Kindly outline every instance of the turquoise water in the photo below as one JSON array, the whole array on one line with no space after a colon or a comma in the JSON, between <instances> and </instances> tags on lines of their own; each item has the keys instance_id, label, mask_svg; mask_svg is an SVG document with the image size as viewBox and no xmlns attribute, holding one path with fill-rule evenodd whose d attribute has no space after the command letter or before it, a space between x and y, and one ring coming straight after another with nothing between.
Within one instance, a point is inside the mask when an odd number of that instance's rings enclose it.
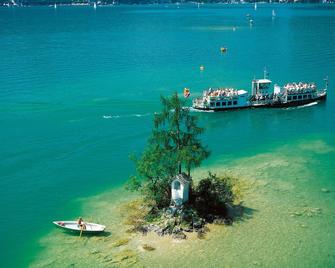
<instances>
[{"instance_id":1,"label":"turquoise water","mask_svg":"<svg viewBox=\"0 0 335 268\"><path fill-rule=\"evenodd\" d=\"M189 87L193 96L200 94L204 87L224 85L250 89L251 78L261 76L265 65L269 71L271 79L280 84L291 81L310 80L322 85L324 76L329 75L330 87L327 102L310 107L295 109L249 110L219 113L198 113L207 133L202 137L213 152L205 164L209 165L221 158L237 159L263 152L298 140L323 139L334 146L335 128L333 84L335 80L335 51L333 45L335 38L335 10L332 6L296 5L260 5L256 12L249 6L221 5L203 6L199 9L192 5L185 5L178 9L174 6L124 6L93 9L89 7L60 7L56 10L46 7L20 8L0 8L0 85L0 129L1 151L0 176L1 232L0 257L5 268L23 266L31 262L41 249L37 240L52 229L51 220L77 217L79 209L77 198L95 194L107 189L120 186L135 169L127 156L132 152L141 151L150 132L153 113L159 110L159 97ZM335 190L333 163L335 159L333 154L316 158L321 164L314 167L320 173L320 182ZM246 18L247 12L253 16L254 23L251 28ZM220 46L228 46L228 52L222 55L219 51ZM272 9L276 9L276 19L271 18ZM205 66L205 72L198 71L201 64ZM330 199L331 208L335 209L335 201Z\"/></svg>"}]
</instances>

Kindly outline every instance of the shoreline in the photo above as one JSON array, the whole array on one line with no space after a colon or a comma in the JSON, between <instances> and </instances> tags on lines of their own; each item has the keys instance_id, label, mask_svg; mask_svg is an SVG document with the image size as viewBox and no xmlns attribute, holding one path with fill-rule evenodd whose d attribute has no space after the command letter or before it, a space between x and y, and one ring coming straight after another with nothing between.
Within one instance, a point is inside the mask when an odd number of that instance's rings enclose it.
<instances>
[{"instance_id":1,"label":"shoreline","mask_svg":"<svg viewBox=\"0 0 335 268\"><path fill-rule=\"evenodd\" d=\"M267 2L260 2L254 1L256 2L245 2L243 3L239 2L233 3L223 2L219 2L201 3L201 6L216 6L214 5L221 6L249 6L255 3L262 5L269 6L277 6L288 5L292 6L311 5L316 5L325 6L334 4L335 2L329 2L325 3L321 2L316 3L308 2L296 2L292 3L286 2L275 2L271 3ZM12 2L5 2L0 5L0 7L54 7L54 4L57 4L57 7L70 7L68 6L81 7L93 7L93 2L73 3L66 3L56 2L32 4L22 4L13 5ZM124 6L128 7L133 6L164 6L162 7L171 6L190 6L197 5L199 2L190 1L189 2L179 3L180 2L172 3L126 3L118 4L120 3L102 4L97 4L96 7L120 7Z\"/></svg>"}]
</instances>

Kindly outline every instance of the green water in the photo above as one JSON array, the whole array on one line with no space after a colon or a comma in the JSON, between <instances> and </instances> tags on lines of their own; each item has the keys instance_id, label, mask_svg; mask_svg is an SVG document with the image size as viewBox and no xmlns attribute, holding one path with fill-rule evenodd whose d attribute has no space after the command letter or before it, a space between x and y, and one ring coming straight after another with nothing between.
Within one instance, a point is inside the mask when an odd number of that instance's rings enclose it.
<instances>
[{"instance_id":1,"label":"green water","mask_svg":"<svg viewBox=\"0 0 335 268\"><path fill-rule=\"evenodd\" d=\"M100 192L119 187L135 169L127 156L132 152L142 150L151 128L152 114L159 110L159 96L189 87L193 96L201 93L204 87L222 85L250 89L251 78L261 76L263 68L267 65L272 81L281 84L291 81L312 80L323 86L323 76L329 75L330 85L327 103L296 109L251 110L219 113L197 113L206 131L203 139L213 152L204 166L227 168L252 180L260 181L263 188L253 191L247 199L247 205L256 210L251 220L240 224L220 240L222 249L232 254L226 260L228 266L237 266L237 253L253 241L255 250L243 255L240 266L255 262L268 266L287 266L333 267L335 262L332 232L335 226L335 152L335 113L333 86L335 67L335 9L331 6L295 5L259 5L257 12L250 6L205 5L198 9L192 5L183 5L178 9L174 6L124 6L93 9L88 7L60 7L56 10L45 7L21 8L0 8L0 82L0 130L1 149L0 174L1 234L0 255L3 267L18 267L52 258L49 250L68 238L56 233L54 242L50 236L52 220L74 218L85 212L103 221L103 211L95 212L94 200L82 202L78 198L98 196ZM206 246L212 250L220 241L214 239L201 246L209 258L195 259L188 264L219 265L221 251L206 252ZM146 266L171 262L172 255L167 253L163 263L161 251L157 250L151 255L140 256ZM295 219L290 213L302 211L304 207L322 209L321 215ZM76 257L60 251L65 264L76 263ZM247 13L253 15L254 23L251 28L246 18ZM220 46L228 46L228 53L222 55L219 51ZM115 196L106 198L112 208L115 202ZM106 209L109 204L102 199L100 208ZM277 12L276 19L271 18L272 8ZM201 64L205 66L205 72L198 71ZM290 211L281 217L279 211ZM188 247L197 249L198 242ZM330 193L321 192L325 187ZM85 210L85 203L91 204Z\"/></svg>"}]
</instances>

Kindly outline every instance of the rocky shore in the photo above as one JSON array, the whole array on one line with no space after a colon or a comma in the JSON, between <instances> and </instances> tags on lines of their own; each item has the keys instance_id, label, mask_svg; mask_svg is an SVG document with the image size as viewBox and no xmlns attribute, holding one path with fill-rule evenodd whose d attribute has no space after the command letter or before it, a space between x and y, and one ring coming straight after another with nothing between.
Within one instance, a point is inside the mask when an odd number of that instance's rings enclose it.
<instances>
[{"instance_id":1,"label":"rocky shore","mask_svg":"<svg viewBox=\"0 0 335 268\"><path fill-rule=\"evenodd\" d=\"M210 214L206 215L206 217L200 217L195 209L187 206L183 206L177 207L169 207L162 210L161 215L152 222L143 225L139 227L137 231L147 234L149 232L154 232L160 236L170 235L175 239L186 239L187 237L186 233L196 232L199 238L203 237L209 230L206 226L207 223L212 223L220 225L232 225L232 218L227 218Z\"/></svg>"}]
</instances>

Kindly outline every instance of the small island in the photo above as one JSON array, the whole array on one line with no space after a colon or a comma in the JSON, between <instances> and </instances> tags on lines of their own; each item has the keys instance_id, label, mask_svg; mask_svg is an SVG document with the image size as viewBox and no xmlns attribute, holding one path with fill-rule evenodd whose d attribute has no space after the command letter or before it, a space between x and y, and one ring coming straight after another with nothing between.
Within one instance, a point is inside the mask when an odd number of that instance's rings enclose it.
<instances>
[{"instance_id":1,"label":"small island","mask_svg":"<svg viewBox=\"0 0 335 268\"><path fill-rule=\"evenodd\" d=\"M201 143L199 137L205 130L198 126L197 117L191 114L184 101L176 93L169 97L161 97L162 111L154 115L154 127L146 148L140 157L132 156L136 165L137 175L131 177L126 186L128 190L141 192L142 199L130 203L127 208L129 214L125 223L131 226L130 232L140 232L144 234L151 231L156 232L159 236L170 235L177 239L185 239L188 232L197 232L198 237L202 237L208 229L205 224L210 223L231 225L236 217L241 217L243 210L237 188L237 179L229 176L218 176L209 171L207 176L196 182L192 180L191 173L192 169L200 166L201 162L211 154L208 148Z\"/></svg>"}]
</instances>

